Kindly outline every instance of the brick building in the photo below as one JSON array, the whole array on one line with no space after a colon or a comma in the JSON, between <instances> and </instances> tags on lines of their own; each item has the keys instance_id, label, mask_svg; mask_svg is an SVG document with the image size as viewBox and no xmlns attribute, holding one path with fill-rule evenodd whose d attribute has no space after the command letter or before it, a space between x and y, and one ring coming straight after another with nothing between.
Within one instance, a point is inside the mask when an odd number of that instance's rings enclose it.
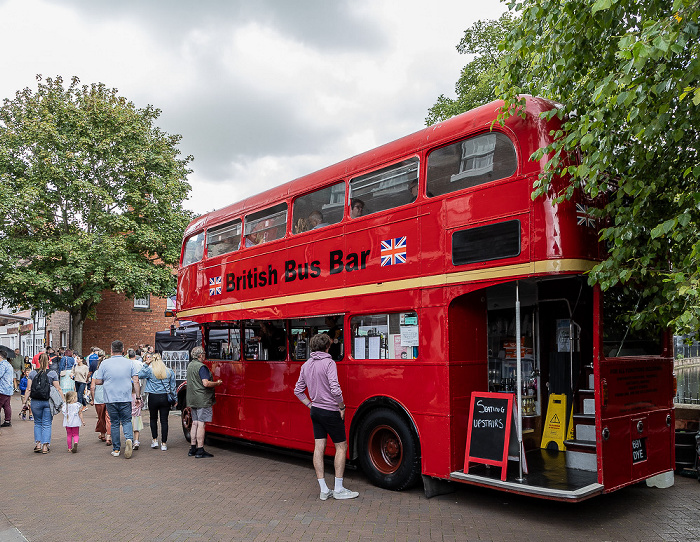
<instances>
[{"instance_id":1,"label":"brick building","mask_svg":"<svg viewBox=\"0 0 700 542\"><path fill-rule=\"evenodd\" d=\"M96 306L96 320L86 320L83 327L83 344L79 346L72 343L68 313L54 313L46 325L46 343L56 348L69 345L75 350L84 355L89 355L91 346L97 346L109 353L112 340L120 339L128 349L139 344L154 344L155 332L167 330L174 321L173 317L165 317L164 313L168 305L168 299L149 296L145 298L129 299L122 294L106 291L102 295L102 301Z\"/></svg>"}]
</instances>

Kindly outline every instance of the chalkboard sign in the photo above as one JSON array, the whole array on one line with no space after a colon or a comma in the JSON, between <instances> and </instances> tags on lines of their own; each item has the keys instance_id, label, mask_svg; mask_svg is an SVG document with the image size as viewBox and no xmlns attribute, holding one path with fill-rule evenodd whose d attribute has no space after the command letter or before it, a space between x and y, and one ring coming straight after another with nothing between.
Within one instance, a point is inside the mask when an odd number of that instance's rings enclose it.
<instances>
[{"instance_id":1,"label":"chalkboard sign","mask_svg":"<svg viewBox=\"0 0 700 542\"><path fill-rule=\"evenodd\" d=\"M464 472L468 472L470 463L478 463L501 466L501 479L505 481L506 476L509 446L511 434L511 424L513 417L513 394L477 392L471 394L471 400Z\"/></svg>"}]
</instances>

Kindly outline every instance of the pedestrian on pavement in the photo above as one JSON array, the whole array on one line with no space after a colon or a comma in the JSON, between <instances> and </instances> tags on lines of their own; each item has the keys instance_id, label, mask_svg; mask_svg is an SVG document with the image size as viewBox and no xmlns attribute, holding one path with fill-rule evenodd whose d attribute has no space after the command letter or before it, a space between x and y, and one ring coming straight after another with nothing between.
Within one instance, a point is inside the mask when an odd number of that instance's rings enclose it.
<instances>
[{"instance_id":1,"label":"pedestrian on pavement","mask_svg":"<svg viewBox=\"0 0 700 542\"><path fill-rule=\"evenodd\" d=\"M95 430L98 434L98 439L104 442L109 446L112 446L111 433L111 423L104 400L103 384L97 385L93 379L91 382L91 404L95 407L97 419ZM95 365L95 373L105 358L104 351L97 349L98 359Z\"/></svg>"},{"instance_id":2,"label":"pedestrian on pavement","mask_svg":"<svg viewBox=\"0 0 700 542\"><path fill-rule=\"evenodd\" d=\"M63 425L66 429L68 450L73 453L77 453L79 438L79 431L80 427L85 425L82 412L82 406L78 401L78 396L76 391L68 391L65 396L65 401L62 407L62 411L64 418Z\"/></svg>"},{"instance_id":3,"label":"pedestrian on pavement","mask_svg":"<svg viewBox=\"0 0 700 542\"><path fill-rule=\"evenodd\" d=\"M7 361L5 353L0 349L0 410L4 411L5 419L0 427L10 427L12 416L11 399L15 389L13 386L14 372L13 366Z\"/></svg>"},{"instance_id":4,"label":"pedestrian on pavement","mask_svg":"<svg viewBox=\"0 0 700 542\"><path fill-rule=\"evenodd\" d=\"M143 425L141 413L142 405L142 401L136 401L137 397L134 384L132 382L132 412L131 410L133 432L134 436L133 447L134 450L138 450L140 446L139 438L141 430L143 430Z\"/></svg>"},{"instance_id":5,"label":"pedestrian on pavement","mask_svg":"<svg viewBox=\"0 0 700 542\"><path fill-rule=\"evenodd\" d=\"M42 353L46 353L46 349L44 348L40 348L38 352L33 356L32 361L32 366L37 369L41 366L40 365L39 359Z\"/></svg>"},{"instance_id":6,"label":"pedestrian on pavement","mask_svg":"<svg viewBox=\"0 0 700 542\"><path fill-rule=\"evenodd\" d=\"M70 391L75 391L75 384L72 378L71 379L72 370L75 364L75 359L72 350L67 349L64 353L59 362L59 371L61 388L64 394Z\"/></svg>"},{"instance_id":7,"label":"pedestrian on pavement","mask_svg":"<svg viewBox=\"0 0 700 542\"><path fill-rule=\"evenodd\" d=\"M145 390L148 394L149 400L150 425L152 437L151 448L158 448L158 420L160 416L161 432L161 442L160 447L162 451L167 451L168 429L168 418L171 405L168 398L170 392L174 393L176 385L174 371L166 367L159 354L154 355L146 354L144 358L144 365L139 374L139 378L145 381Z\"/></svg>"},{"instance_id":8,"label":"pedestrian on pavement","mask_svg":"<svg viewBox=\"0 0 700 542\"><path fill-rule=\"evenodd\" d=\"M213 381L208 367L204 365L205 353L201 345L192 349L192 359L187 368L187 404L191 409L192 426L191 431L191 445L188 455L197 458L208 458L214 455L204 450L205 430L205 423L213 420L213 405L215 401L215 388L223 384L222 380Z\"/></svg>"},{"instance_id":9,"label":"pedestrian on pavement","mask_svg":"<svg viewBox=\"0 0 700 542\"><path fill-rule=\"evenodd\" d=\"M78 397L78 401L82 407L82 412L87 411L87 401L85 397L86 385L88 374L88 368L83 358L79 355L75 355L75 364L71 371L71 377L74 382L74 388Z\"/></svg>"},{"instance_id":10,"label":"pedestrian on pavement","mask_svg":"<svg viewBox=\"0 0 700 542\"><path fill-rule=\"evenodd\" d=\"M15 392L19 391L19 382L22 376L24 369L24 357L20 353L19 348L15 348L14 351L15 355L11 361L14 373L14 390Z\"/></svg>"},{"instance_id":11,"label":"pedestrian on pavement","mask_svg":"<svg viewBox=\"0 0 700 542\"><path fill-rule=\"evenodd\" d=\"M52 347L48 347L46 350L49 360L49 370L55 371L60 376L60 362L61 356L58 356L55 351Z\"/></svg>"},{"instance_id":12,"label":"pedestrian on pavement","mask_svg":"<svg viewBox=\"0 0 700 542\"><path fill-rule=\"evenodd\" d=\"M92 378L96 385L103 384L104 399L111 422L111 437L113 448L112 455L117 458L121 453L120 425L123 429L125 440L124 456L128 459L132 457L133 443L133 429L131 416L132 408L131 397L132 381L135 385L136 401L140 403L140 387L137 374L134 366L129 359L123 356L123 343L119 340L114 340L111 345L111 357L105 358Z\"/></svg>"},{"instance_id":13,"label":"pedestrian on pavement","mask_svg":"<svg viewBox=\"0 0 700 542\"><path fill-rule=\"evenodd\" d=\"M343 480L347 451L347 444L344 421L345 415L345 406L342 393L337 376L337 367L329 352L332 342L329 336L325 333L314 335L310 341L311 357L302 365L294 393L304 405L309 406L315 441L313 463L320 489L320 499L325 500L331 497L338 499L350 499L358 497L359 493L343 487ZM330 490L326 485L324 469L324 453L328 436L330 436L335 446L335 482L334 489ZM304 392L308 390L309 398Z\"/></svg>"},{"instance_id":14,"label":"pedestrian on pavement","mask_svg":"<svg viewBox=\"0 0 700 542\"><path fill-rule=\"evenodd\" d=\"M28 376L27 388L25 396L31 397L31 407L34 418L34 433L35 445L34 452L47 454L50 450L53 417L49 401L50 397L50 386L54 386L58 391L65 402L64 397L60 387L58 374L53 370L49 370L49 356L44 352L39 357L39 368L30 372Z\"/></svg>"},{"instance_id":15,"label":"pedestrian on pavement","mask_svg":"<svg viewBox=\"0 0 700 542\"><path fill-rule=\"evenodd\" d=\"M34 420L30 410L31 402L27 396L26 391L28 384L28 376L30 372L30 368L25 368L23 375L19 382L20 397L22 402L22 408L20 413L20 417L22 420L26 420L29 414L29 421Z\"/></svg>"}]
</instances>

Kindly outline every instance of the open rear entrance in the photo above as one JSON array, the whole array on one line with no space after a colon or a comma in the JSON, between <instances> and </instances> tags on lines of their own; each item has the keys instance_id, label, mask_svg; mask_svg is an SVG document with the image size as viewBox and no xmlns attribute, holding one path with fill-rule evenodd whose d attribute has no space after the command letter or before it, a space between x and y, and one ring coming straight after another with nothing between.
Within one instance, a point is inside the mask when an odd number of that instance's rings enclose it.
<instances>
[{"instance_id":1,"label":"open rear entrance","mask_svg":"<svg viewBox=\"0 0 700 542\"><path fill-rule=\"evenodd\" d=\"M484 405L471 407L468 427L456 442L455 457L470 456L464 467L450 473L453 480L558 500L573 501L581 500L602 492L604 487L598 483L593 374L593 293L582 277L558 277L543 279L531 279L497 285L456 298L451 305L449 326L459 329L460 323L455 320L475 303L485 304L487 309L481 312L487 324L477 327L485 331L487 348L483 355L488 377L485 381L471 383L473 400L486 393L496 402L501 394L512 397L515 407L510 415L507 472L503 476L502 467L488 460L504 450L488 451L484 441L491 438L488 427L496 427L495 431L503 430L501 425L477 419L476 411ZM493 438L496 447L502 446L503 438ZM481 423L481 431L468 429ZM450 333L450 340L459 340Z\"/></svg>"}]
</instances>

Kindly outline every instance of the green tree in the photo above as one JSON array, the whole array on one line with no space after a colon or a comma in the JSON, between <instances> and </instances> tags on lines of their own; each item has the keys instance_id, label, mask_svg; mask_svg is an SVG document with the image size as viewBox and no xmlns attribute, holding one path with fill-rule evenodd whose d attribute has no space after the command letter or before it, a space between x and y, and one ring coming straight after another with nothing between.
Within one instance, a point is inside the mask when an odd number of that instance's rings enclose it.
<instances>
[{"instance_id":1,"label":"green tree","mask_svg":"<svg viewBox=\"0 0 700 542\"><path fill-rule=\"evenodd\" d=\"M494 100L495 96L495 88L500 80L498 69L503 53L498 46L505 36L515 25L516 21L510 13L506 12L496 21L477 21L473 26L466 30L463 37L457 47L459 54L475 55L473 59L465 65L455 86L456 99L452 99L443 95L439 96L436 103L430 108L426 121L426 125L431 125Z\"/></svg>"},{"instance_id":2,"label":"green tree","mask_svg":"<svg viewBox=\"0 0 700 542\"><path fill-rule=\"evenodd\" d=\"M520 14L518 26L505 38L499 94L506 102L506 116L515 113L520 94L535 91L563 105L550 113L564 119L563 129L555 134L555 142L532 157L549 156L546 171L535 184L533 198L552 190L552 177L566 173L572 179L572 186L558 197L570 197L575 186L594 198L604 194L607 204L599 215L604 219L601 237L609 249L607 259L595 267L588 280L606 289L619 284L636 298L637 306L629 318L636 329L651 323L674 326L681 332L700 328L700 244L698 226L700 219L700 48L698 44L700 3L689 0L519 0L508 5ZM581 161L573 164L562 159L567 154L581 152Z\"/></svg>"},{"instance_id":3,"label":"green tree","mask_svg":"<svg viewBox=\"0 0 700 542\"><path fill-rule=\"evenodd\" d=\"M59 310L71 313L73 346L81 348L83 324L94 312L104 290L112 290L134 298L150 294L166 296L174 290L173 266L178 260L182 235L191 215L181 207L190 189L186 179L192 157L180 158L177 146L181 136L166 134L153 124L161 112L151 106L141 109L101 83L81 86L77 77L66 87L61 77L43 79L37 75L38 89L18 91L13 101L5 98L0 115L0 297L15 306L44 310L48 315Z\"/></svg>"}]
</instances>

